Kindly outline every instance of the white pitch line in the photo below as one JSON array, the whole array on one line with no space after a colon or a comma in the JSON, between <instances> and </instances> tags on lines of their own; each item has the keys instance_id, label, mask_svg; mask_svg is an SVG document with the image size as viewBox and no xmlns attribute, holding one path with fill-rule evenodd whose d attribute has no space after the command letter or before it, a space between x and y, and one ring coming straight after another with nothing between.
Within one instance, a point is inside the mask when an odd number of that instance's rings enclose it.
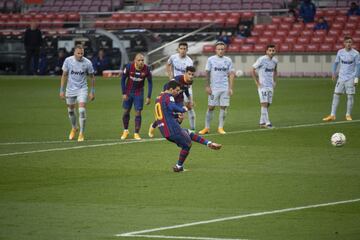
<instances>
[{"instance_id":1,"label":"white pitch line","mask_svg":"<svg viewBox=\"0 0 360 240\"><path fill-rule=\"evenodd\" d=\"M183 236L177 236L159 235L131 235L125 237L135 237L152 238L170 239L183 239L200 240L248 240L250 239L228 238L219 238L205 237L201 237Z\"/></svg>"},{"instance_id":2,"label":"white pitch line","mask_svg":"<svg viewBox=\"0 0 360 240\"><path fill-rule=\"evenodd\" d=\"M120 237L138 237L145 236L149 237L152 235L141 235L147 233L167 230L171 229L175 229L188 227L213 223L241 219L251 217L255 217L274 214L289 212L302 210L307 209L331 206L350 203L359 202L360 198L354 199L341 201L333 202L318 204L303 206L276 210L253 213L221 218L214 219L189 223L170 226L143 230L119 234L114 235ZM171 238L169 235L167 238Z\"/></svg>"},{"instance_id":3,"label":"white pitch line","mask_svg":"<svg viewBox=\"0 0 360 240\"><path fill-rule=\"evenodd\" d=\"M155 141L161 141L166 140L163 138L155 138L151 139L145 139L138 141L119 141L118 139L114 139L116 142L100 144L88 145L69 147L55 148L40 150L27 151L23 152L18 152L6 153L0 154L0 157L6 156L23 155L28 154L48 152L55 151L62 151L75 149L79 149L97 147L128 144L133 143L139 143ZM343 121L335 122L321 123L305 124L286 126L280 127L276 127L272 129L262 129L256 128L258 129L241 130L237 131L227 132L227 135L232 134L246 133L264 131L274 130L287 129L307 127L333 125L349 123L360 122L360 120L355 120L351 121ZM112 141L109 139L105 140L87 140L87 142L94 141ZM0 143L0 145L8 145L15 144L17 143ZM213 134L208 134L204 136L212 136L220 134L215 133ZM51 141L49 142L41 142L44 143L53 143L57 141ZM21 142L24 143L31 144L31 142ZM66 141L58 141L61 142L68 142Z\"/></svg>"}]
</instances>

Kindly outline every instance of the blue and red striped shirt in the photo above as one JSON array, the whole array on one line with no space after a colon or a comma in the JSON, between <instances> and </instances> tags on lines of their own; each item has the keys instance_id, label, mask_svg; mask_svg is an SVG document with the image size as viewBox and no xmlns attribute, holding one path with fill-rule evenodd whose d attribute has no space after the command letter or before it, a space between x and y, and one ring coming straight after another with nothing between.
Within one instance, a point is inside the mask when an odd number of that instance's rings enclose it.
<instances>
[{"instance_id":1,"label":"blue and red striped shirt","mask_svg":"<svg viewBox=\"0 0 360 240\"><path fill-rule=\"evenodd\" d=\"M174 97L176 103L184 104L184 94L189 98L190 96L189 89L191 85L191 84L186 83L184 79L184 75L179 75L172 79L171 81L175 81L179 83L180 85L181 93ZM164 90L167 89L168 82L164 86Z\"/></svg>"},{"instance_id":2,"label":"blue and red striped shirt","mask_svg":"<svg viewBox=\"0 0 360 240\"><path fill-rule=\"evenodd\" d=\"M125 67L122 74L121 83L122 91L123 95L132 95L139 96L144 94L144 82L146 77L148 81L148 93L147 97L151 99L152 87L152 75L149 66L145 65L144 66L141 70L137 70L134 63L130 63L125 66Z\"/></svg>"},{"instance_id":3,"label":"blue and red striped shirt","mask_svg":"<svg viewBox=\"0 0 360 240\"><path fill-rule=\"evenodd\" d=\"M173 96L172 94L163 92L157 97L155 107L155 115L157 120L158 126L162 135L166 138L167 138L174 135L180 134L182 128L174 116L173 112L177 112L184 113L185 109L176 104Z\"/></svg>"}]
</instances>

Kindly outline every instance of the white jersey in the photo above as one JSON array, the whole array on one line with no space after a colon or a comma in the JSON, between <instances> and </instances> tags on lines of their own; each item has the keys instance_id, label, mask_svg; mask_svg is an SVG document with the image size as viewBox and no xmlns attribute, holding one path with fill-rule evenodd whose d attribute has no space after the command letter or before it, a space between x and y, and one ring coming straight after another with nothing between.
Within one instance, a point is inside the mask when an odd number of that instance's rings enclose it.
<instances>
[{"instance_id":1,"label":"white jersey","mask_svg":"<svg viewBox=\"0 0 360 240\"><path fill-rule=\"evenodd\" d=\"M193 60L188 56L183 57L183 58L178 54L175 54L171 55L167 62L167 63L172 65L174 77L185 74L186 68L186 67L191 66L193 66Z\"/></svg>"},{"instance_id":2,"label":"white jersey","mask_svg":"<svg viewBox=\"0 0 360 240\"><path fill-rule=\"evenodd\" d=\"M256 62L251 66L256 69L258 70L260 87L268 87L273 88L273 86L274 72L277 66L278 61L275 57L270 58L269 56L265 55L260 57L256 60Z\"/></svg>"},{"instance_id":3,"label":"white jersey","mask_svg":"<svg viewBox=\"0 0 360 240\"><path fill-rule=\"evenodd\" d=\"M87 85L87 74L93 74L94 72L92 64L90 60L84 57L82 57L81 61L77 61L74 56L71 56L66 58L63 65L62 70L68 73L68 79L66 89L66 96L70 96L69 97L78 95L80 92L87 91L88 86Z\"/></svg>"},{"instance_id":4,"label":"white jersey","mask_svg":"<svg viewBox=\"0 0 360 240\"><path fill-rule=\"evenodd\" d=\"M340 63L339 74L338 82L339 81L344 81L342 82L353 80L356 76L356 65L360 63L360 59L358 50L352 49L348 51L344 49L340 49L337 53L336 60L335 58L335 63Z\"/></svg>"},{"instance_id":5,"label":"white jersey","mask_svg":"<svg viewBox=\"0 0 360 240\"><path fill-rule=\"evenodd\" d=\"M210 73L210 86L212 90L228 90L229 86L229 74L234 71L234 69L232 61L230 58L225 56L221 57L220 57L216 55L209 57L206 64L205 70Z\"/></svg>"}]
</instances>

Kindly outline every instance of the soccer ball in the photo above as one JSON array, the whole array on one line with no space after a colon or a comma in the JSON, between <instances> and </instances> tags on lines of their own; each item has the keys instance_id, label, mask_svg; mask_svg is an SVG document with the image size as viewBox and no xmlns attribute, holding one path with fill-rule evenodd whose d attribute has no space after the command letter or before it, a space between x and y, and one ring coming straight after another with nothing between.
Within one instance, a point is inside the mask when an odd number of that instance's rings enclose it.
<instances>
[{"instance_id":1,"label":"soccer ball","mask_svg":"<svg viewBox=\"0 0 360 240\"><path fill-rule=\"evenodd\" d=\"M336 147L340 147L344 145L346 142L346 138L344 134L342 133L334 133L331 137L331 144Z\"/></svg>"},{"instance_id":2,"label":"soccer ball","mask_svg":"<svg viewBox=\"0 0 360 240\"><path fill-rule=\"evenodd\" d=\"M235 74L237 77L241 77L244 76L244 72L241 70L237 70Z\"/></svg>"}]
</instances>

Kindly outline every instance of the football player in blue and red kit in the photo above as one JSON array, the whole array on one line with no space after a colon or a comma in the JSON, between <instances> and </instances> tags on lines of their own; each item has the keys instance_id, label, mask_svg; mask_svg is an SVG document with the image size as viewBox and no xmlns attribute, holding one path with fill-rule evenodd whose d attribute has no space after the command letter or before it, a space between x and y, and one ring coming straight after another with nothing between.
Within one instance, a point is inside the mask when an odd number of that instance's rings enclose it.
<instances>
[{"instance_id":1,"label":"football player in blue and red kit","mask_svg":"<svg viewBox=\"0 0 360 240\"><path fill-rule=\"evenodd\" d=\"M166 90L159 95L156 100L155 109L155 114L158 126L163 137L164 137L169 141L174 143L178 145L181 149L177 163L173 168L173 172L180 172L184 171L183 165L188 155L192 145L192 141L200 143L207 146L211 149L218 150L222 147L222 145L210 141L186 129L181 128L180 124L174 116L174 113L183 113L188 110L186 106L180 106L175 103L174 97L178 95L181 91L179 83L175 81L171 81L166 85Z\"/></svg>"},{"instance_id":2,"label":"football player in blue and red kit","mask_svg":"<svg viewBox=\"0 0 360 240\"><path fill-rule=\"evenodd\" d=\"M188 110L191 110L193 106L193 102L189 90L193 82L193 78L196 70L194 66L187 66L186 70L184 75L179 75L174 78L170 81L175 81L179 83L180 84L180 88L181 94L176 94L178 95L174 96L175 103L181 107L184 106L184 93L187 98L189 102L186 102L186 106ZM148 134L150 138L154 137L154 133L155 129L157 126L157 121L155 121L150 125ZM178 121L181 125L181 123L184 117L183 113L179 113L174 115L178 120ZM164 91L165 91L169 82L167 82L164 86Z\"/></svg>"},{"instance_id":3,"label":"football player in blue and red kit","mask_svg":"<svg viewBox=\"0 0 360 240\"><path fill-rule=\"evenodd\" d=\"M124 128L121 138L123 140L127 138L129 133L128 128L130 117L130 111L133 104L135 109L135 128L134 139L141 140L139 133L141 126L141 112L143 108L144 100L144 82L146 77L148 81L148 90L147 97L145 101L146 106L150 104L151 95L152 91L152 75L149 67L144 62L144 54L138 53L135 57L134 62L126 65L123 71L121 82L123 105L124 112L122 117Z\"/></svg>"}]
</instances>

